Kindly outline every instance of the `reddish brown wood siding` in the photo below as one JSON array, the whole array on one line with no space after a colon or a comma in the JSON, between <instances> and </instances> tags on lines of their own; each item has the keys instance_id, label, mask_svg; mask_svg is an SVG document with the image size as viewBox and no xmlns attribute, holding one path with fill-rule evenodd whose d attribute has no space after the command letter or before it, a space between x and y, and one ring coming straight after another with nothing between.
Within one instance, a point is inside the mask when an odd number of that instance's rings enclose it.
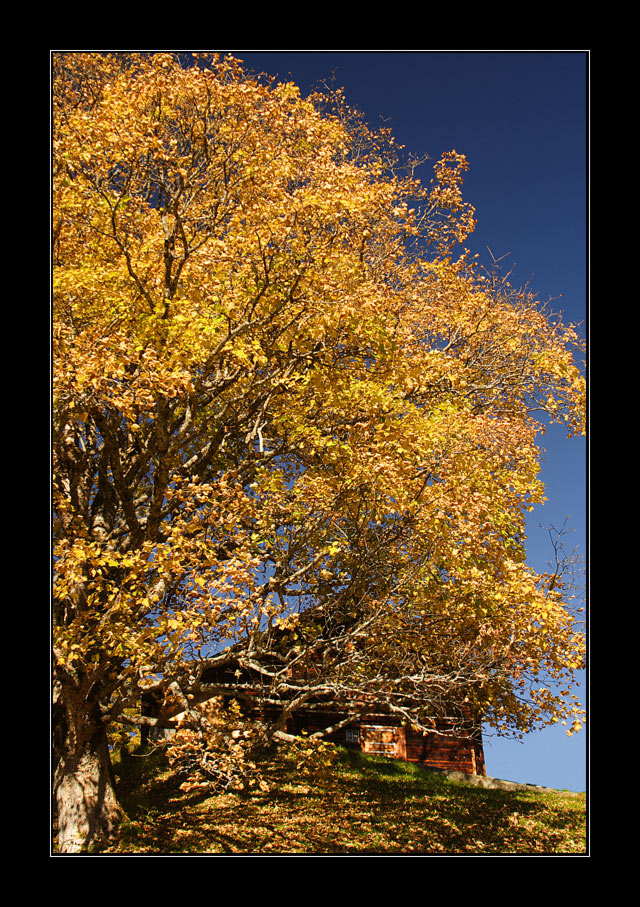
<instances>
[{"instance_id":1,"label":"reddish brown wood siding","mask_svg":"<svg viewBox=\"0 0 640 907\"><path fill-rule=\"evenodd\" d=\"M466 773L485 775L485 770L482 743L475 739L468 737L449 736L445 734L431 734L425 735L409 730L407 734L407 760L424 764L436 768L461 771Z\"/></svg>"},{"instance_id":2,"label":"reddish brown wood siding","mask_svg":"<svg viewBox=\"0 0 640 907\"><path fill-rule=\"evenodd\" d=\"M394 727L372 724L363 724L360 728L360 738L359 745L364 752L376 755L381 755L406 760L407 756L405 728L401 727Z\"/></svg>"},{"instance_id":3,"label":"reddish brown wood siding","mask_svg":"<svg viewBox=\"0 0 640 907\"><path fill-rule=\"evenodd\" d=\"M386 716L370 716L337 731L329 737L335 742L351 748L359 747L363 752L419 763L429 767L481 775L486 775L481 736L479 730L464 737L446 733L446 727L440 726L441 733L422 734L400 724ZM289 729L293 734L309 733L326 728L340 721L344 716L336 712L309 713L299 712L290 720ZM354 730L358 732L356 740L352 739Z\"/></svg>"}]
</instances>

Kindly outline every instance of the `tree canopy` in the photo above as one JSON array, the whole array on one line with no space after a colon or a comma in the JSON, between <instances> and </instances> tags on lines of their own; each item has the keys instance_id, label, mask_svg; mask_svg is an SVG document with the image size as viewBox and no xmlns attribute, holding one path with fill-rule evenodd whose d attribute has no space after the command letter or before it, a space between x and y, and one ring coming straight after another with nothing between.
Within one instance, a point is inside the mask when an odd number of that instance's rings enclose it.
<instances>
[{"instance_id":1,"label":"tree canopy","mask_svg":"<svg viewBox=\"0 0 640 907\"><path fill-rule=\"evenodd\" d=\"M303 98L297 86L249 76L232 58L195 56L190 66L173 54L55 53L53 59L53 655L58 803L73 847L109 825L78 778L100 730L115 722L136 722L135 708L144 690L188 703L207 668L233 663L254 671L265 697L289 709L319 696L392 710L422 728L455 697L501 731L525 732L546 722L581 719L567 684L584 662L584 637L558 576L536 574L525 562L524 514L543 498L537 441L546 417L564 423L570 435L584 430L584 390L578 331L546 312L535 297L482 270L462 245L474 226L474 212L460 192L467 161L453 150L434 163L427 183L387 132L372 133L338 93Z\"/></svg>"}]
</instances>

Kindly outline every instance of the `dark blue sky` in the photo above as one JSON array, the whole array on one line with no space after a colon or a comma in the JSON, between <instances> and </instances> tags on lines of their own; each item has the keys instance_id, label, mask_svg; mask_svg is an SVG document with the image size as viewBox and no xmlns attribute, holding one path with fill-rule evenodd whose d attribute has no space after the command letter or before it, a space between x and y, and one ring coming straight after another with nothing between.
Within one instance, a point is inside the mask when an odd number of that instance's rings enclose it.
<instances>
[{"instance_id":1,"label":"dark blue sky","mask_svg":"<svg viewBox=\"0 0 640 907\"><path fill-rule=\"evenodd\" d=\"M332 75L336 86L344 88L347 101L362 111L371 125L385 124L410 152L437 158L450 148L466 155L471 166L464 183L464 197L475 206L478 226L466 245L488 262L488 248L512 270L512 285L527 285L572 323L585 323L587 313L588 271L587 253L588 149L588 52L276 51L228 50L251 70L296 82L305 94ZM542 571L552 555L544 526L562 525L568 515L573 533L569 544L586 554L586 445L583 439L565 440L562 432L554 429L542 440L545 447L542 476L547 485L548 504L535 510L528 523L529 563ZM569 739L561 727L527 737L525 744L486 741L487 773L499 777L580 791L586 788L586 737L583 733Z\"/></svg>"},{"instance_id":2,"label":"dark blue sky","mask_svg":"<svg viewBox=\"0 0 640 907\"><path fill-rule=\"evenodd\" d=\"M373 126L384 121L407 150L436 158L450 148L466 155L471 165L465 180L465 198L476 206L478 227L469 244L484 255L489 245L496 257L511 253L508 262L516 264L515 283L530 283L543 299L563 295L555 305L564 309L572 320L584 320L586 277L587 56L583 53L397 52L234 52L249 68L292 80L306 93L321 80L335 75L335 84L344 87L348 100L362 111Z\"/></svg>"}]
</instances>

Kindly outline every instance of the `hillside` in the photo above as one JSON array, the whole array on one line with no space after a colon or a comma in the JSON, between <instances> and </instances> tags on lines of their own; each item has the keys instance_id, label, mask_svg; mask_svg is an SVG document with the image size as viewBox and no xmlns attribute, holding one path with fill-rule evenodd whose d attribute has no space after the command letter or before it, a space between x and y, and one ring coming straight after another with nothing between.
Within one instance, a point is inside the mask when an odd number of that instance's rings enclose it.
<instances>
[{"instance_id":1,"label":"hillside","mask_svg":"<svg viewBox=\"0 0 640 907\"><path fill-rule=\"evenodd\" d=\"M267 769L270 790L241 791L214 796L201 793L184 793L166 770L161 755L130 756L116 766L118 790L128 816L117 841L98 852L105 854L323 854L327 855L550 854L586 854L586 795L557 791L487 789L427 772L415 765L340 750L332 770L313 775L301 773L293 764L279 763Z\"/></svg>"}]
</instances>

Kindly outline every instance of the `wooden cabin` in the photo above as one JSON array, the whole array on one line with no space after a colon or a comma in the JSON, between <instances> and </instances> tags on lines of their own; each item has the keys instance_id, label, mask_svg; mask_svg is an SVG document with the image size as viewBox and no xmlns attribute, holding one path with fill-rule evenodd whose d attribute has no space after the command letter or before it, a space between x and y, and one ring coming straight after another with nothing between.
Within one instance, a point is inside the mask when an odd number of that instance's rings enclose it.
<instances>
[{"instance_id":1,"label":"wooden cabin","mask_svg":"<svg viewBox=\"0 0 640 907\"><path fill-rule=\"evenodd\" d=\"M341 712L334 704L323 709L322 703L315 703L313 707L296 709L287 719L285 731L296 736L318 732L342 723L340 728L328 734L326 739L348 748L359 748L362 752L421 764L428 768L458 771L475 775L486 775L482 738L479 726L468 712L461 712L460 719L456 723L439 720L434 722L434 731L426 734L403 723L395 716L378 712L367 713L344 725L347 710ZM261 706L257 690L248 690L246 684L242 684L241 695L234 694L231 676L238 682L238 672L231 673L227 667L223 672L211 672L202 678L204 682L217 683L226 681L224 699L237 699L246 713L254 718L277 719L278 713L273 706L266 709ZM148 696L143 698L143 714L153 718L159 714L158 703ZM198 696L201 701L212 695L221 695L217 693ZM159 736L168 736L171 732L159 731ZM149 738L148 728L142 738Z\"/></svg>"},{"instance_id":2,"label":"wooden cabin","mask_svg":"<svg viewBox=\"0 0 640 907\"><path fill-rule=\"evenodd\" d=\"M426 734L402 723L396 717L380 713L366 715L329 735L327 739L348 748L359 748L362 752L421 764L429 768L458 771L475 775L486 775L484 755L481 731L468 719L466 723L466 730L455 732L452 726L443 721L436 722L434 732ZM311 733L339 723L345 716L339 712L322 712L299 710L288 723L288 731L294 734Z\"/></svg>"},{"instance_id":3,"label":"wooden cabin","mask_svg":"<svg viewBox=\"0 0 640 907\"><path fill-rule=\"evenodd\" d=\"M480 723L466 706L457 707L452 702L447 710L455 719L434 719L432 731L424 733L372 704L370 708L364 708L364 703L345 702L343 708L333 700L324 701L320 693L313 702L295 710L287 717L285 731L294 735L308 734L333 728L325 737L332 742L350 748L359 748L362 752L420 764L430 768L485 776L486 772ZM200 677L200 693L195 695L201 701L217 695L226 701L237 700L245 714L259 720L276 720L283 715L276 703L266 704L270 693L262 685L262 677L235 657L230 649L230 658L217 666L205 669ZM314 680L314 655L311 647L308 660L296 668L296 678ZM281 640L285 653L292 643L287 630L271 632L270 646L275 654ZM159 715L158 706L147 697L146 716ZM319 615L311 608L297 625L298 634L304 619L313 620ZM274 659L274 667L282 666L282 660ZM348 722L344 721L349 714L358 715ZM342 625L349 620L342 616Z\"/></svg>"}]
</instances>

